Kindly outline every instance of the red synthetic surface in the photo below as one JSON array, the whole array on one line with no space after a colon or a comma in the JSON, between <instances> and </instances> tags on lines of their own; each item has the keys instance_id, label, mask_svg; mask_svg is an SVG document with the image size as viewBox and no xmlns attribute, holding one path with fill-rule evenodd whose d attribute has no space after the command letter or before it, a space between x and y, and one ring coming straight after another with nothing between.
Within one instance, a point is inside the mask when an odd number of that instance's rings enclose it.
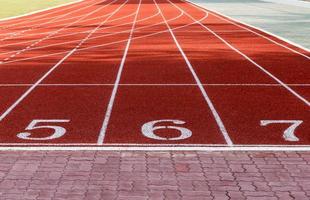
<instances>
[{"instance_id":1,"label":"red synthetic surface","mask_svg":"<svg viewBox=\"0 0 310 200\"><path fill-rule=\"evenodd\" d=\"M0 22L0 132L0 146L23 144L98 144L151 144L228 145L229 137L234 145L310 145L309 125L310 71L309 59L310 53L268 34L196 6L188 2L177 0L162 0L158 1L146 0L87 0L80 2L27 16ZM147 122L166 119L184 121L183 125L176 125L171 122L159 122L155 126L169 126L174 125L191 131L192 135L186 139L176 140L157 140L143 136L141 128ZM28 131L35 140L27 140L16 137L35 119L46 119L71 120L63 123L41 123L37 125L61 126L66 129L65 135L55 139L45 140L39 139L53 135L53 130L49 128ZM260 125L261 120L299 120L303 122L294 130L299 141L284 141L283 132L292 124L271 124L264 126ZM155 135L165 138L172 138L180 136L180 131L166 128L154 131Z\"/></svg>"}]
</instances>

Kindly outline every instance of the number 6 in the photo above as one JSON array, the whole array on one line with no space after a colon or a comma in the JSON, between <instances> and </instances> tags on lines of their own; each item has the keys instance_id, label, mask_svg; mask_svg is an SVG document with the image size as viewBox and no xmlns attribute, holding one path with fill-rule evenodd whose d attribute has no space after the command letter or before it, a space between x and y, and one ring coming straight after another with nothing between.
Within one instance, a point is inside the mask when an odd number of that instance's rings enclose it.
<instances>
[{"instance_id":1,"label":"number 6","mask_svg":"<svg viewBox=\"0 0 310 200\"><path fill-rule=\"evenodd\" d=\"M185 139L191 137L192 133L189 129L183 127L171 126L155 126L156 123L163 122L171 122L174 124L185 124L185 122L180 120L165 119L163 120L157 120L146 123L142 126L141 130L143 135L149 138L159 140L180 140ZM162 137L158 136L154 133L155 130L159 130L160 129L175 129L179 131L180 131L181 135L179 137L167 138Z\"/></svg>"},{"instance_id":2,"label":"number 6","mask_svg":"<svg viewBox=\"0 0 310 200\"><path fill-rule=\"evenodd\" d=\"M54 129L54 133L51 136L39 138L31 137L30 138L31 134L30 132L24 132L17 134L17 137L21 139L30 140L49 140L59 138L63 136L65 134L66 130L65 128L58 126L38 125L38 123L44 123L48 122L61 123L68 122L71 120L61 119L53 119L49 120L37 119L35 120L34 120L27 126L25 130L28 131L42 128L49 129Z\"/></svg>"}]
</instances>

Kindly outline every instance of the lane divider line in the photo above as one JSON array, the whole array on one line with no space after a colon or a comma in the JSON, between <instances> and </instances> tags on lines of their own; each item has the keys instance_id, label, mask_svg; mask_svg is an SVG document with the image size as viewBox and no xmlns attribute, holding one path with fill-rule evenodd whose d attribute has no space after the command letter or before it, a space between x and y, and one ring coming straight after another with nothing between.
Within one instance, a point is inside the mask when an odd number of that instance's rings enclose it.
<instances>
[{"instance_id":1,"label":"lane divider line","mask_svg":"<svg viewBox=\"0 0 310 200\"><path fill-rule=\"evenodd\" d=\"M310 102L296 92L286 84L271 73L263 67L257 63L245 54L243 53L239 50L224 39L209 28L204 24L199 21L198 21L193 17L181 8L173 3L169 0L166 1L168 1L177 8L181 11L182 11L189 17L194 21L203 27L208 31L211 33L229 47L236 52L246 59L261 70L262 71L273 79L281 85L286 89L292 94L308 106L310 106Z\"/></svg>"},{"instance_id":2,"label":"lane divider line","mask_svg":"<svg viewBox=\"0 0 310 200\"><path fill-rule=\"evenodd\" d=\"M273 43L289 50L304 57L308 59L310 59L310 57L285 45L273 40L274 39L272 39L257 32L246 27L247 26L265 33L268 34L285 42L292 45L304 50L308 52L310 51L309 49L293 42L289 40L277 35L270 32L257 27L240 21L228 16L211 9L207 9L218 15L212 14L215 16L243 29L244 29L253 33L268 40ZM180 1L186 2L194 7L198 8L203 11L209 13L206 8L203 7L189 0L182 0ZM236 24L239 23L243 25ZM224 16L225 18L221 17ZM229 19L231 20L226 20Z\"/></svg>"},{"instance_id":3,"label":"lane divider line","mask_svg":"<svg viewBox=\"0 0 310 200\"><path fill-rule=\"evenodd\" d=\"M100 34L100 36L92 37L90 37L89 41L95 39L102 38L115 35L122 33L130 32L130 29L122 31L109 33L110 32L104 31L108 34ZM35 50L58 45L65 44L70 44L80 40L73 40L66 42L54 43L50 45L46 45L32 48L28 47L26 47L30 49L28 50ZM51 37L48 39L53 39L80 34L83 33L88 33L92 31L87 30L89 31L73 32L75 33L65 34L61 34L55 37ZM100 31L114 28L132 24L133 23L122 23L124 24L120 24L111 26L107 26L103 28L98 29L98 31ZM109 22L113 22L135 15L135 11L134 13L120 17L114 19L109 21ZM147 20L156 16L159 15L159 11L158 13L152 15L148 17L139 20L136 22L141 22ZM29 42L27 41L25 42L13 43L11 44L0 46L0 48L18 44L27 43ZM16 52L16 50L12 51L6 52L3 53L0 53L0 55L3 55ZM141 29L147 28L158 24L153 24L155 25L149 25L138 28ZM110 14L107 14L103 16L106 16Z\"/></svg>"},{"instance_id":4,"label":"lane divider line","mask_svg":"<svg viewBox=\"0 0 310 200\"><path fill-rule=\"evenodd\" d=\"M8 60L13 58L18 55L25 52L41 42L42 42L48 39L52 36L59 33L61 31L77 23L96 12L104 8L117 1L118 0L114 0L109 3L104 5L103 7L100 7L96 9L91 12L87 13L86 15L82 15L82 17L68 24L49 34L42 38L36 40L32 40L33 42L33 43L24 48L19 50L14 54L10 55L9 57L5 58L1 61L0 62L0 66L4 61L8 61ZM103 17L108 16L110 13L107 14L102 16ZM103 2L105 2L104 0Z\"/></svg>"},{"instance_id":5,"label":"lane divider line","mask_svg":"<svg viewBox=\"0 0 310 200\"><path fill-rule=\"evenodd\" d=\"M40 84L43 80L59 66L70 56L85 42L89 39L90 36L94 33L116 13L129 1L127 0L123 3L123 4L116 9L114 11L110 16L103 21L95 28L94 28L92 32L87 35L84 39L82 39L80 43L65 56L59 61L49 70L34 84L15 102L0 116L0 122L21 102Z\"/></svg>"},{"instance_id":6,"label":"lane divider line","mask_svg":"<svg viewBox=\"0 0 310 200\"><path fill-rule=\"evenodd\" d=\"M4 64L15 63L17 62L30 60L38 58L41 58L62 54L70 52L66 50L66 51L42 55L19 59L2 63ZM94 49L111 45L118 44L129 41L126 38L125 40L121 40L104 44L96 45L95 45L88 47L81 48L77 50L78 52L83 51ZM166 31L160 31L153 33L141 36L133 37L132 40L136 40L141 39L168 32L168 30L164 30ZM193 22L193 23L182 25L172 29L173 30L178 30L189 26L196 23L197 22ZM179 18L179 17L183 15L184 14L180 14L180 15L171 19L171 21L172 21ZM106 36L98 36L96 37L91 37L91 39L101 38ZM71 41L69 42L57 43L60 44L69 44L73 42ZM202 21L208 16L206 15L200 19L198 20L201 21ZM138 29L142 29L148 27L146 26L137 28ZM123 31L118 32L120 33L125 32L130 32L127 30ZM149 25L150 27L155 25Z\"/></svg>"},{"instance_id":7,"label":"lane divider line","mask_svg":"<svg viewBox=\"0 0 310 200\"><path fill-rule=\"evenodd\" d=\"M127 42L124 52L119 68L117 75L112 92L107 108L104 120L102 126L101 130L100 130L97 142L99 145L104 143L104 141L108 125L111 115L115 99L118 89L121 76L124 66L126 58L128 53L129 47L131 43L131 39L132 39L136 23L140 8L142 0L139 0L139 4L137 10L137 12L134 19L128 41Z\"/></svg>"},{"instance_id":8,"label":"lane divider line","mask_svg":"<svg viewBox=\"0 0 310 200\"><path fill-rule=\"evenodd\" d=\"M153 0L155 4L160 11L160 13L175 43L183 57L196 82L201 92L211 111L223 136L226 142L230 147L231 145L232 147L233 143L225 127L221 118L220 117L207 93L202 84L194 69L183 50L180 45L173 32L171 29L171 28L157 3L156 0ZM181 11L183 12L184 11L180 10Z\"/></svg>"}]
</instances>

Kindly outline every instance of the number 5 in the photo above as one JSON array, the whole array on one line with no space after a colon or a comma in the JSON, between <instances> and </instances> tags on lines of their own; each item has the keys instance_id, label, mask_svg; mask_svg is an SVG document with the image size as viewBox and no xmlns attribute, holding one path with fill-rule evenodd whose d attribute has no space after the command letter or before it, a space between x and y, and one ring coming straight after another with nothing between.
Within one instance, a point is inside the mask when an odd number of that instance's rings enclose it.
<instances>
[{"instance_id":1,"label":"number 5","mask_svg":"<svg viewBox=\"0 0 310 200\"><path fill-rule=\"evenodd\" d=\"M294 132L297 127L304 121L301 120L261 120L261 126L267 126L268 124L277 123L289 123L293 124L287 128L284 132L283 134L283 138L287 141L299 141L299 138L295 136Z\"/></svg>"},{"instance_id":2,"label":"number 5","mask_svg":"<svg viewBox=\"0 0 310 200\"><path fill-rule=\"evenodd\" d=\"M28 131L34 130L37 129L53 129L54 131L54 132L51 136L39 138L33 137L29 137L33 134L29 132L22 132L18 134L17 135L18 138L28 140L49 140L59 138L63 136L65 134L66 130L65 128L59 126L41 125L40 126L37 124L42 123L50 123L48 122L61 123L68 122L71 120L63 119L52 119L48 120L40 119L35 119L27 126L25 130Z\"/></svg>"}]
</instances>

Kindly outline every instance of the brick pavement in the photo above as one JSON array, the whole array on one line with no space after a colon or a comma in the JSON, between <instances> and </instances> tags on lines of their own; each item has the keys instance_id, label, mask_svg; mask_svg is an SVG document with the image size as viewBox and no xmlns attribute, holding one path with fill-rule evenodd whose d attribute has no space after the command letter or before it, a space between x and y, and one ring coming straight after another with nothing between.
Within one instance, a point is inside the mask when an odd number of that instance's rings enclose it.
<instances>
[{"instance_id":1,"label":"brick pavement","mask_svg":"<svg viewBox=\"0 0 310 200\"><path fill-rule=\"evenodd\" d=\"M146 199L155 200L167 199L171 200L184 199L188 200L201 199L206 200L217 199L221 200L232 199L240 200L245 199L261 200L294 199L310 199L310 152L140 152L90 151L0 151L0 200L7 200L90 200L105 199L142 200Z\"/></svg>"}]
</instances>

